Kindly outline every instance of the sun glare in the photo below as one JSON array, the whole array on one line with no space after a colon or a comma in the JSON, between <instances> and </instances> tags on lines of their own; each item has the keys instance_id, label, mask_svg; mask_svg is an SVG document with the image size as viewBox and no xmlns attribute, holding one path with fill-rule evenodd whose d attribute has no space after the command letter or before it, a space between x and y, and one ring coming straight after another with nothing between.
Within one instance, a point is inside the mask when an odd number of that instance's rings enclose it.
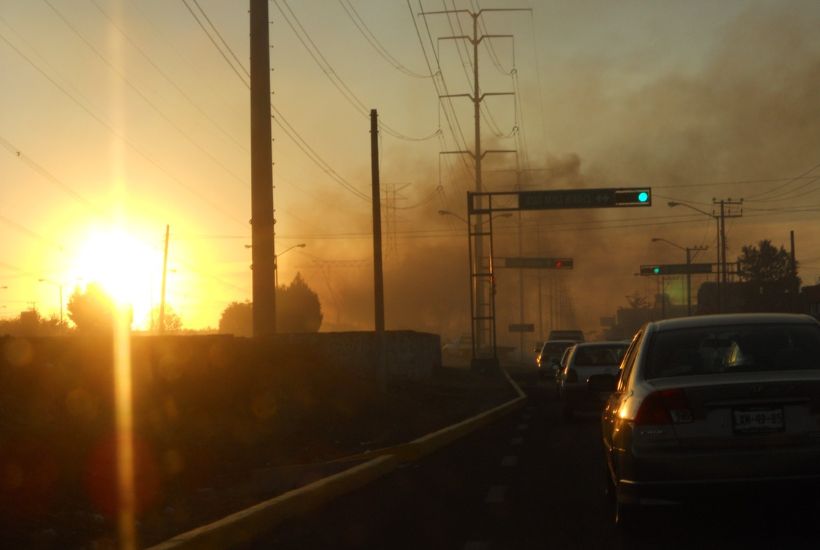
<instances>
[{"instance_id":1,"label":"sun glare","mask_svg":"<svg viewBox=\"0 0 820 550\"><path fill-rule=\"evenodd\" d=\"M73 263L72 278L82 284L97 283L121 306L129 306L133 308L133 320L137 328L148 328L151 307L158 303L159 283L161 277L162 261L161 252L149 246L127 231L120 229L96 230L88 235L78 250Z\"/></svg>"}]
</instances>

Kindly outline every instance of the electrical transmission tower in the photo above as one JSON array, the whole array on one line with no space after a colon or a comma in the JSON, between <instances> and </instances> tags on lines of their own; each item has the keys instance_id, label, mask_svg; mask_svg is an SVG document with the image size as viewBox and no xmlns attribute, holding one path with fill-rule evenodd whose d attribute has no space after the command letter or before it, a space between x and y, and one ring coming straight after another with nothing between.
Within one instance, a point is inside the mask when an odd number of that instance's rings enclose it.
<instances>
[{"instance_id":1,"label":"electrical transmission tower","mask_svg":"<svg viewBox=\"0 0 820 550\"><path fill-rule=\"evenodd\" d=\"M473 261L471 267L471 287L473 350L474 359L490 351L493 356L485 358L496 361L495 352L494 301L493 297L495 284L490 267L487 262L491 240L490 235L485 227L483 216L477 215L473 226L467 228L474 247ZM466 154L474 159L475 173L475 193L483 193L482 174L482 160L485 155L491 153L516 153L516 150L491 149L481 150L481 119L480 106L485 97L492 96L514 95L514 92L491 92L481 93L479 77L479 68L478 47L484 39L501 38L513 38L513 35L479 34L478 20L485 12L501 12L532 11L528 8L490 8L476 11L461 9L420 12L421 16L434 15L468 14L472 19L472 36L464 35L440 37L439 40L464 40L472 44L473 92L469 93L440 95L439 99L460 98L467 98L472 101L474 109L474 151L465 150L443 151L442 154Z\"/></svg>"}]
</instances>

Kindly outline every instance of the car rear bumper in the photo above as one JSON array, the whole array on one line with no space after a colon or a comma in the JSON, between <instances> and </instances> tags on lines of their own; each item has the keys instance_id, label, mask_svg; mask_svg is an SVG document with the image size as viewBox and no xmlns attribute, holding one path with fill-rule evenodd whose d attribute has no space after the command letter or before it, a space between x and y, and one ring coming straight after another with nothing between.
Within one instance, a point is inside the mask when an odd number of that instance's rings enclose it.
<instances>
[{"instance_id":1,"label":"car rear bumper","mask_svg":"<svg viewBox=\"0 0 820 550\"><path fill-rule=\"evenodd\" d=\"M621 452L619 458L619 486L624 497L629 500L642 499L681 500L702 496L750 496L763 491L804 491L820 488L820 447L803 448L765 449L736 452L678 452L672 451L638 455Z\"/></svg>"},{"instance_id":2,"label":"car rear bumper","mask_svg":"<svg viewBox=\"0 0 820 550\"><path fill-rule=\"evenodd\" d=\"M816 495L820 485L820 475L814 476L786 476L782 477L717 479L691 481L693 480L639 481L624 479L619 481L619 498L622 502L646 504L659 504L669 502L686 502L703 499L728 499L756 497L775 494L788 494L794 497Z\"/></svg>"}]
</instances>

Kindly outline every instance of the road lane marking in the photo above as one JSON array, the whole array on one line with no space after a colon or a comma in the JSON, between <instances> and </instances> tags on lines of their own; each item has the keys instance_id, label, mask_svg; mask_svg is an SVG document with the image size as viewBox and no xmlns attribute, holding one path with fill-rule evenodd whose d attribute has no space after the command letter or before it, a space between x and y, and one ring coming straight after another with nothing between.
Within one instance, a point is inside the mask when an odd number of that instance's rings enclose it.
<instances>
[{"instance_id":1,"label":"road lane marking","mask_svg":"<svg viewBox=\"0 0 820 550\"><path fill-rule=\"evenodd\" d=\"M485 498L485 503L490 504L495 504L504 503L506 494L508 487L505 485L497 485L491 487L488 492Z\"/></svg>"},{"instance_id":2,"label":"road lane marking","mask_svg":"<svg viewBox=\"0 0 820 550\"><path fill-rule=\"evenodd\" d=\"M528 424L526 423L522 423L517 426L517 431L524 431L528 429Z\"/></svg>"},{"instance_id":3,"label":"road lane marking","mask_svg":"<svg viewBox=\"0 0 820 550\"><path fill-rule=\"evenodd\" d=\"M521 445L523 442L523 438L521 437L515 437L511 439L510 444L514 446L519 445Z\"/></svg>"},{"instance_id":4,"label":"road lane marking","mask_svg":"<svg viewBox=\"0 0 820 550\"><path fill-rule=\"evenodd\" d=\"M523 419L528 420L531 418L531 414L529 413L525 413L522 415Z\"/></svg>"},{"instance_id":5,"label":"road lane marking","mask_svg":"<svg viewBox=\"0 0 820 550\"><path fill-rule=\"evenodd\" d=\"M502 467L512 467L517 466L518 462L518 457L513 455L509 455L511 456L505 456L502 461Z\"/></svg>"}]
</instances>

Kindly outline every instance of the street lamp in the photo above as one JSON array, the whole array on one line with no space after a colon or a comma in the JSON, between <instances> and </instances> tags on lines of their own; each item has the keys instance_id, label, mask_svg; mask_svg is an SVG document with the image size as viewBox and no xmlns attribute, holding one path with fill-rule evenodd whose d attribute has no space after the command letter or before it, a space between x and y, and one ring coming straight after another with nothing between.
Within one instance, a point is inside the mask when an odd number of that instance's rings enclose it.
<instances>
[{"instance_id":1,"label":"street lamp","mask_svg":"<svg viewBox=\"0 0 820 550\"><path fill-rule=\"evenodd\" d=\"M278 254L274 254L274 265L275 283L275 287L278 288L278 258L280 257L289 251L296 248L305 248L307 243L300 243L287 248Z\"/></svg>"},{"instance_id":2,"label":"street lamp","mask_svg":"<svg viewBox=\"0 0 820 550\"><path fill-rule=\"evenodd\" d=\"M677 244L664 238L658 238L654 237L650 240L653 242L664 242L674 247L685 251L686 255L686 260L687 270L686 275L687 297L687 315L692 316L691 286L691 260L695 257L690 254L693 250L697 256L697 252L708 249L708 247L699 246L693 247L684 247Z\"/></svg>"},{"instance_id":3,"label":"street lamp","mask_svg":"<svg viewBox=\"0 0 820 550\"><path fill-rule=\"evenodd\" d=\"M49 279L44 278L40 278L37 282L49 284L58 288L59 292L60 316L60 331L64 330L63 329L64 318L63 313L63 284L55 282Z\"/></svg>"},{"instance_id":4,"label":"street lamp","mask_svg":"<svg viewBox=\"0 0 820 550\"><path fill-rule=\"evenodd\" d=\"M721 269L725 274L725 264L721 265L721 254L722 246L720 217L712 213L683 202L673 201L669 201L667 206L672 207L683 206L690 209L712 218L716 221L716 255L717 275L716 280L718 292L718 313L720 313L722 308L722 294ZM725 261L725 252L724 254L724 263Z\"/></svg>"}]
</instances>

